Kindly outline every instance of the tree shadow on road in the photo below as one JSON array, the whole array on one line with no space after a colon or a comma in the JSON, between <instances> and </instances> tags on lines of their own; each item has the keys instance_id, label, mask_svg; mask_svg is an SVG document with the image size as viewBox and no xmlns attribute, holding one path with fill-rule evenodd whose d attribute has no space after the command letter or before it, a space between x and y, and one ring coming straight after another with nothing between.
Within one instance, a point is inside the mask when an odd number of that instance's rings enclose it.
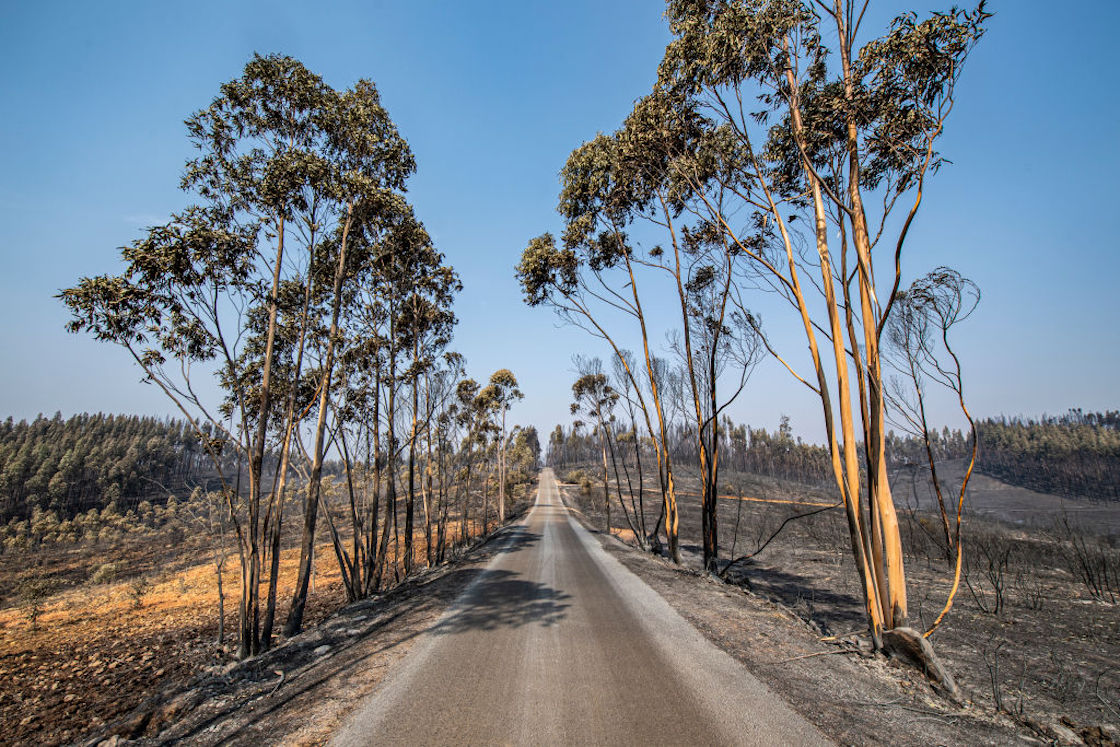
<instances>
[{"instance_id":1,"label":"tree shadow on road","mask_svg":"<svg viewBox=\"0 0 1120 747\"><path fill-rule=\"evenodd\" d=\"M515 525L499 531L478 548L472 551L472 556L480 560L488 560L498 555L512 553L535 545L542 538L540 533L532 531L523 525Z\"/></svg>"},{"instance_id":2,"label":"tree shadow on road","mask_svg":"<svg viewBox=\"0 0 1120 747\"><path fill-rule=\"evenodd\" d=\"M524 579L518 573L502 570L485 571L472 588L467 596L455 605L446 616L430 629L431 634L448 635L479 630L484 631L507 627L512 628L535 624L547 627L556 624L566 616L570 595L542 584Z\"/></svg>"}]
</instances>

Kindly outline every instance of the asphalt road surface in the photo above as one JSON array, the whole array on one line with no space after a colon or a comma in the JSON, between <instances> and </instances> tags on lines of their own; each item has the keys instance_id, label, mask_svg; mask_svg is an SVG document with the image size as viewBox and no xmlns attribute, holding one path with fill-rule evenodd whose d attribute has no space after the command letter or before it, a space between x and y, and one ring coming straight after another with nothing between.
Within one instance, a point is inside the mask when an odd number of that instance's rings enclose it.
<instances>
[{"instance_id":1,"label":"asphalt road surface","mask_svg":"<svg viewBox=\"0 0 1120 747\"><path fill-rule=\"evenodd\" d=\"M333 738L335 745L534 744L808 745L828 743L825 737L731 658L708 642L650 588L609 555L562 504L552 471L543 471L537 501L525 519L495 540L502 547L486 568Z\"/></svg>"}]
</instances>

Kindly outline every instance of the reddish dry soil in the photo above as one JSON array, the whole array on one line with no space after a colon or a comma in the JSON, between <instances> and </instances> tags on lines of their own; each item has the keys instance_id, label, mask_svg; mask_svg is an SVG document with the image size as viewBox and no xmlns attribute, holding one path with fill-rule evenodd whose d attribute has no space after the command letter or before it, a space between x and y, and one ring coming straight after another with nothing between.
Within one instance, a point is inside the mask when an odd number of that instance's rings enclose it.
<instances>
[{"instance_id":1,"label":"reddish dry soil","mask_svg":"<svg viewBox=\"0 0 1120 747\"><path fill-rule=\"evenodd\" d=\"M34 627L24 606L0 610L0 717L7 726L2 739L18 743L65 743L123 715L151 694L185 683L209 666L224 664L230 656L216 645L218 600L215 567L208 562L166 571L137 602L129 579L68 589L45 600ZM307 619L312 625L345 600L330 546L320 547L315 591L311 594ZM237 594L240 582L234 558L230 561L235 570L224 574L226 597L226 641L229 648L235 646ZM294 584L298 549L283 553L281 599L287 598ZM145 556L147 549L134 547L121 551L126 564Z\"/></svg>"},{"instance_id":2,"label":"reddish dry soil","mask_svg":"<svg viewBox=\"0 0 1120 747\"><path fill-rule=\"evenodd\" d=\"M61 590L42 600L37 621L31 622L28 604L17 599L0 610L0 721L6 725L0 742L50 744L70 743L123 717L157 693L181 691L198 677L223 670L235 661L240 574L236 553L228 556L222 581L225 594L225 646L218 646L218 596L216 571L208 549L190 544L172 547L159 535L130 541L112 548L80 547L43 548L19 558L8 558L0 580L5 589L14 590L27 578L49 578ZM315 571L305 614L305 628L312 628L347 603L335 555L329 543L316 549ZM282 551L276 628L281 628L295 584L299 554L298 547ZM118 580L94 585L87 580L101 564L111 560L121 568ZM422 531L416 535L416 566L425 566ZM142 577L150 586L137 596L133 584ZM472 521L472 537L482 530Z\"/></svg>"}]
</instances>

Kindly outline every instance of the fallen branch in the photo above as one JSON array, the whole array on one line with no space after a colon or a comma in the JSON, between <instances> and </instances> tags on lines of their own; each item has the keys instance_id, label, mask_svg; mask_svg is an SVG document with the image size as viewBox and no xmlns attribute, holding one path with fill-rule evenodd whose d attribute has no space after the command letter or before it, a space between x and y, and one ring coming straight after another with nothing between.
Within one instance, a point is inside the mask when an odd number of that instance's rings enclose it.
<instances>
[{"instance_id":1,"label":"fallen branch","mask_svg":"<svg viewBox=\"0 0 1120 747\"><path fill-rule=\"evenodd\" d=\"M1095 692L1096 698L1113 714L1119 718L1120 718L1120 713L1109 703L1106 700L1099 692ZM1098 681L1099 683L1099 676Z\"/></svg>"},{"instance_id":2,"label":"fallen branch","mask_svg":"<svg viewBox=\"0 0 1120 747\"><path fill-rule=\"evenodd\" d=\"M734 565L740 562L751 559L759 554L779 535L786 525L795 520L809 517L841 506L843 502L837 502L815 510L792 516L786 518L764 543L751 553L731 560L727 563L719 574L721 578L725 577L729 569Z\"/></svg>"},{"instance_id":3,"label":"fallen branch","mask_svg":"<svg viewBox=\"0 0 1120 747\"><path fill-rule=\"evenodd\" d=\"M827 636L818 639L823 642L828 641L835 641L859 635L866 632L866 629L859 629L846 633Z\"/></svg>"},{"instance_id":4,"label":"fallen branch","mask_svg":"<svg viewBox=\"0 0 1120 747\"><path fill-rule=\"evenodd\" d=\"M904 710L938 718L957 719L956 715L916 707L905 704L901 699L886 701L850 701L853 705L857 705L869 707L895 707Z\"/></svg>"},{"instance_id":5,"label":"fallen branch","mask_svg":"<svg viewBox=\"0 0 1120 747\"><path fill-rule=\"evenodd\" d=\"M280 679L279 680L269 693L270 696L274 694L281 686L285 680L285 672L281 670L273 670L273 673L279 675Z\"/></svg>"},{"instance_id":6,"label":"fallen branch","mask_svg":"<svg viewBox=\"0 0 1120 747\"><path fill-rule=\"evenodd\" d=\"M842 649L831 651L814 652L780 660L769 662L762 662L768 664L783 664L805 659L821 656L844 654L858 654L861 652L857 649L852 649Z\"/></svg>"}]
</instances>

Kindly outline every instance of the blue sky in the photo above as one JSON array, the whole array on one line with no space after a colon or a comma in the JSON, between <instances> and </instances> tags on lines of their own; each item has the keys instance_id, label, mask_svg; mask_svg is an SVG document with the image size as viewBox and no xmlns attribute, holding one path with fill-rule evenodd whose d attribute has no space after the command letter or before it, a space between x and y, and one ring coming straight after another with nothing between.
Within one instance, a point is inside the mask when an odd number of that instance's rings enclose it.
<instances>
[{"instance_id":1,"label":"blue sky","mask_svg":"<svg viewBox=\"0 0 1120 747\"><path fill-rule=\"evenodd\" d=\"M82 276L117 270L118 248L186 202L176 185L190 149L181 120L213 99L220 83L235 77L253 52L290 54L338 88L371 77L419 163L408 193L419 215L464 281L455 347L467 356L470 374L482 380L499 367L514 370L526 394L513 419L547 429L567 421L573 352L603 353L581 331L557 327L551 312L524 307L512 270L529 238L561 226L555 211L558 172L569 152L584 140L617 127L636 98L649 91L668 35L660 2L635 0L545 2L366 2L27 3L8 3L0 29L0 88L5 106L0 122L0 350L0 417L99 410L164 414L172 410L156 391L145 385L123 351L63 332L67 314L52 295ZM983 305L959 337L973 411L981 416L1120 407L1115 381L1120 362L1120 241L1113 226L1120 159L1120 91L1111 73L1120 6L1105 0L1056 6L1037 0L989 2L996 15L969 63L941 150L954 162L935 177L909 246L908 275L952 264L984 289ZM762 365L732 416L772 428L784 412L806 438L819 438L819 406L775 364ZM879 2L868 24L880 23L900 8L942 5Z\"/></svg>"}]
</instances>

